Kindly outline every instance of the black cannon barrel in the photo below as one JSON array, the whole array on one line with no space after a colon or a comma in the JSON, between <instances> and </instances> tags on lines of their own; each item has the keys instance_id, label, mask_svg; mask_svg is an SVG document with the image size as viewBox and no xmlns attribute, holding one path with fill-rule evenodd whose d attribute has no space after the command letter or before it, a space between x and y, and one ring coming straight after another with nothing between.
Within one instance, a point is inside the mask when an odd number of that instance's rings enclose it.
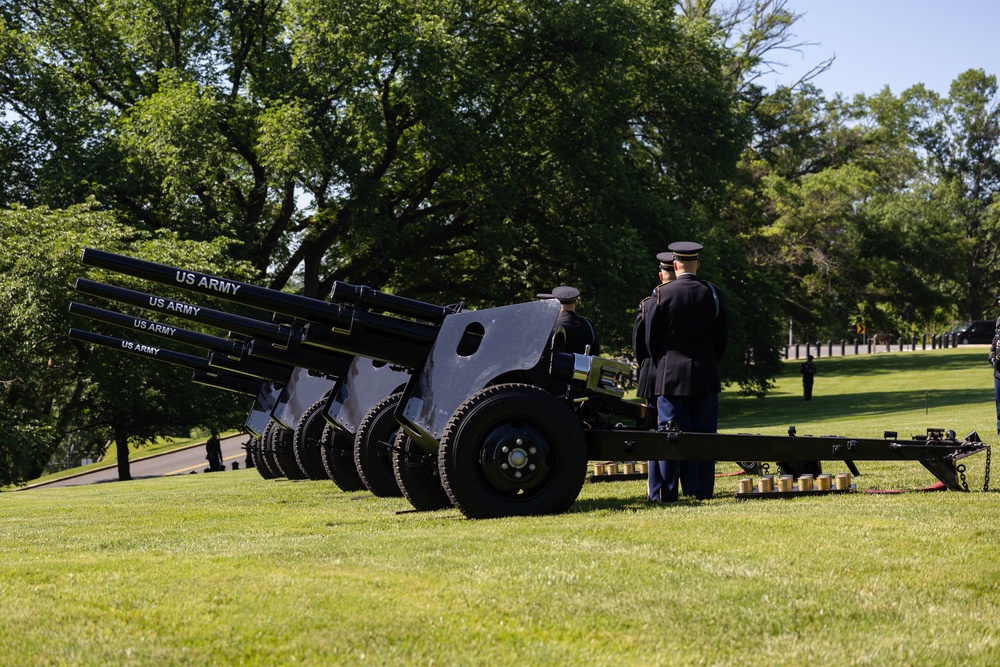
<instances>
[{"instance_id":1,"label":"black cannon barrel","mask_svg":"<svg viewBox=\"0 0 1000 667\"><path fill-rule=\"evenodd\" d=\"M150 345L95 333L75 328L71 328L68 336L72 339L99 345L128 353L202 371L209 371L211 367L207 359L200 357Z\"/></svg>"},{"instance_id":2,"label":"black cannon barrel","mask_svg":"<svg viewBox=\"0 0 1000 667\"><path fill-rule=\"evenodd\" d=\"M458 308L437 305L397 295L387 294L364 285L356 285L340 281L335 281L330 296L331 300L360 305L380 310L440 324L447 315L457 312Z\"/></svg>"},{"instance_id":3,"label":"black cannon barrel","mask_svg":"<svg viewBox=\"0 0 1000 667\"><path fill-rule=\"evenodd\" d=\"M232 280L117 254L92 248L85 248L80 259L83 264L196 292L214 295L248 305L304 319L315 319L316 315L325 313L332 304ZM333 320L339 319L334 315Z\"/></svg>"},{"instance_id":4,"label":"black cannon barrel","mask_svg":"<svg viewBox=\"0 0 1000 667\"><path fill-rule=\"evenodd\" d=\"M203 294L207 294L245 305L277 313L308 322L318 322L343 331L353 331L360 313L355 308L308 297L283 292L193 271L186 270L86 247L80 260L83 264ZM365 329L369 331L431 345L436 335L437 325L366 312ZM380 309L390 312L391 305L406 312L396 314L409 315L421 309L416 304L429 305L419 301L386 295L372 290L365 293L366 300L378 299L377 295L385 296ZM452 309L433 307L441 311L440 320ZM346 294L352 291L341 288L341 292Z\"/></svg>"},{"instance_id":5,"label":"black cannon barrel","mask_svg":"<svg viewBox=\"0 0 1000 667\"><path fill-rule=\"evenodd\" d=\"M346 334L315 323L308 323L303 327L300 340L307 347L370 358L412 369L420 368L427 360L430 350L430 346L410 341L400 340L373 333L356 333Z\"/></svg>"},{"instance_id":6,"label":"black cannon barrel","mask_svg":"<svg viewBox=\"0 0 1000 667\"><path fill-rule=\"evenodd\" d=\"M196 292L213 295L240 303L310 321L318 321L334 325L344 325L341 305L321 300L262 287L195 271L174 267L91 248L85 248L80 259L83 264ZM360 304L362 299L369 305L388 312L440 322L450 309L399 296L383 294L370 288L341 283L338 293L345 302Z\"/></svg>"},{"instance_id":7,"label":"black cannon barrel","mask_svg":"<svg viewBox=\"0 0 1000 667\"><path fill-rule=\"evenodd\" d=\"M69 338L91 343L132 354L190 368L199 371L211 372L215 368L220 368L242 376L279 382L287 382L292 370L290 366L279 365L261 361L242 359L235 359L219 352L212 352L205 358L135 341L103 335L71 327L69 334Z\"/></svg>"},{"instance_id":8,"label":"black cannon barrel","mask_svg":"<svg viewBox=\"0 0 1000 667\"><path fill-rule=\"evenodd\" d=\"M118 312L111 311L71 301L69 308L70 313L135 331L169 339L195 346L223 352L230 355L242 355L245 346L243 342L190 330Z\"/></svg>"},{"instance_id":9,"label":"black cannon barrel","mask_svg":"<svg viewBox=\"0 0 1000 667\"><path fill-rule=\"evenodd\" d=\"M287 366L302 366L318 372L341 376L349 367L352 356L304 349L293 344L293 328L235 315L136 291L80 278L77 282L77 289L84 293L114 300L141 308L150 309L249 336L250 341L234 341L104 310L72 302L69 311L97 319L159 335L172 337L192 345L220 351L230 355L248 354L270 362ZM251 352L250 340L255 343Z\"/></svg>"},{"instance_id":10,"label":"black cannon barrel","mask_svg":"<svg viewBox=\"0 0 1000 667\"><path fill-rule=\"evenodd\" d=\"M193 369L192 382L250 396L258 396L262 382L258 380L233 376L225 371L211 368L207 359L135 342L94 333L72 327L69 333L70 338L118 350L172 364Z\"/></svg>"},{"instance_id":11,"label":"black cannon barrel","mask_svg":"<svg viewBox=\"0 0 1000 667\"><path fill-rule=\"evenodd\" d=\"M84 264L164 284L174 285L188 290L215 295L249 305L306 320L334 324L339 320L338 306L322 300L287 293L195 271L174 267L91 248L85 248L80 261ZM330 296L335 301L360 305L395 314L440 324L447 315L456 312L457 308L433 304L406 297L384 293L366 286L358 286L336 281Z\"/></svg>"},{"instance_id":12,"label":"black cannon barrel","mask_svg":"<svg viewBox=\"0 0 1000 667\"><path fill-rule=\"evenodd\" d=\"M274 363L305 368L312 371L338 377L345 376L354 358L351 354L302 347L294 343L287 346L263 339L252 338L247 341L245 349L247 355Z\"/></svg>"},{"instance_id":13,"label":"black cannon barrel","mask_svg":"<svg viewBox=\"0 0 1000 667\"><path fill-rule=\"evenodd\" d=\"M192 374L192 382L203 385L224 390L249 396L255 397L259 394L262 383L256 380L232 376L224 371L209 372L197 370Z\"/></svg>"},{"instance_id":14,"label":"black cannon barrel","mask_svg":"<svg viewBox=\"0 0 1000 667\"><path fill-rule=\"evenodd\" d=\"M75 285L77 291L87 294L196 322L248 336L268 339L287 344L292 335L292 328L286 325L273 323L233 314L121 287L109 285L83 278L77 278Z\"/></svg>"}]
</instances>

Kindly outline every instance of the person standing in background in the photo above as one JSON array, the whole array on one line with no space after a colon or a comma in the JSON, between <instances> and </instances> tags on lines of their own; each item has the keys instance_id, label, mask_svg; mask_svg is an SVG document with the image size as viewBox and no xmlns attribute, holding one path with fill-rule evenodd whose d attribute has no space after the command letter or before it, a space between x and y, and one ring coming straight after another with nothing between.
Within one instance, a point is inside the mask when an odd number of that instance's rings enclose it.
<instances>
[{"instance_id":1,"label":"person standing in background","mask_svg":"<svg viewBox=\"0 0 1000 667\"><path fill-rule=\"evenodd\" d=\"M988 358L989 362L994 369L994 384L995 402L997 418L997 432L1000 436L1000 367L997 366L997 354L1000 347L1000 317L998 317L995 324L995 330ZM995 306L1000 306L1000 295L998 295L995 302Z\"/></svg>"},{"instance_id":2,"label":"person standing in background","mask_svg":"<svg viewBox=\"0 0 1000 667\"><path fill-rule=\"evenodd\" d=\"M807 361L800 365L800 372L802 376L804 401L810 401L811 399L814 381L814 377L817 371L812 355L807 355Z\"/></svg>"},{"instance_id":3,"label":"person standing in background","mask_svg":"<svg viewBox=\"0 0 1000 667\"><path fill-rule=\"evenodd\" d=\"M565 333L565 351L578 354L586 354L588 349L591 356L599 356L599 345L595 327L590 319L579 316L576 312L580 296L580 290L569 286L558 286L550 293L536 294L538 299L557 299L560 304L560 313L555 323L557 327L562 327Z\"/></svg>"},{"instance_id":4,"label":"person standing in background","mask_svg":"<svg viewBox=\"0 0 1000 667\"><path fill-rule=\"evenodd\" d=\"M209 463L209 467L205 472L216 471L224 471L224 464L222 455L221 444L217 431L213 429L210 437L206 442L206 458Z\"/></svg>"}]
</instances>

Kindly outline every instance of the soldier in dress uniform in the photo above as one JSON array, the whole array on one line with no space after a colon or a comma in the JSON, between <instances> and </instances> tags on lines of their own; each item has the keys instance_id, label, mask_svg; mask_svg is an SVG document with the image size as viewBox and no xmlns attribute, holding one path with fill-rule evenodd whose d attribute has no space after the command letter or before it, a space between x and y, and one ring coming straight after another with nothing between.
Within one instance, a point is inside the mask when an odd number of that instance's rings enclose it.
<instances>
[{"instance_id":1,"label":"soldier in dress uniform","mask_svg":"<svg viewBox=\"0 0 1000 667\"><path fill-rule=\"evenodd\" d=\"M640 302L633 330L633 351L638 368L637 389L637 397L645 399L647 405L655 407L657 398L655 389L656 371L655 363L648 350L646 342L646 320L650 308L658 302L660 290L675 279L673 260L673 253L668 251L657 254L660 284L655 287L651 295ZM678 476L676 469L677 462L650 460L648 464L647 493L650 500L660 500L664 493L668 496L676 495L677 491L676 487ZM673 488L664 489L665 482L672 482Z\"/></svg>"},{"instance_id":2,"label":"soldier in dress uniform","mask_svg":"<svg viewBox=\"0 0 1000 667\"><path fill-rule=\"evenodd\" d=\"M718 427L718 400L721 389L721 375L719 365L727 345L728 331L726 309L719 290L715 285L698 279L700 244L691 242L677 242L668 247L673 254L676 279L659 290L659 301L649 309L646 325L647 348L656 365L655 389L657 396L658 423L661 429L672 428L692 432L715 433ZM711 498L714 491L715 460L689 462L690 475L681 475L685 493L693 493L697 499ZM670 494L665 486L661 501L677 500L675 483Z\"/></svg>"},{"instance_id":3,"label":"soldier in dress uniform","mask_svg":"<svg viewBox=\"0 0 1000 667\"><path fill-rule=\"evenodd\" d=\"M558 286L549 293L536 294L539 299L555 299L559 301L561 307L556 326L563 328L566 337L565 352L581 354L586 354L589 345L589 354L595 356L599 355L599 345L596 330L591 320L580 316L575 312L579 302L580 293L578 289L568 286Z\"/></svg>"},{"instance_id":4,"label":"soldier in dress uniform","mask_svg":"<svg viewBox=\"0 0 1000 667\"><path fill-rule=\"evenodd\" d=\"M997 361L997 357L1000 352L1000 317L997 318L995 326L995 333L992 342L988 358L989 362L994 369L994 380L995 402L997 417L997 431L1000 436L1000 366ZM995 302L996 306L1000 306L1000 295L998 295Z\"/></svg>"},{"instance_id":5,"label":"soldier in dress uniform","mask_svg":"<svg viewBox=\"0 0 1000 667\"><path fill-rule=\"evenodd\" d=\"M220 440L217 431L213 429L210 437L206 442L206 458L209 463L209 467L205 472L216 471L221 471L225 469L222 453Z\"/></svg>"},{"instance_id":6,"label":"soldier in dress uniform","mask_svg":"<svg viewBox=\"0 0 1000 667\"><path fill-rule=\"evenodd\" d=\"M800 372L802 376L804 401L811 401L814 378L817 372L816 364L812 355L807 355L807 361L800 365Z\"/></svg>"}]
</instances>

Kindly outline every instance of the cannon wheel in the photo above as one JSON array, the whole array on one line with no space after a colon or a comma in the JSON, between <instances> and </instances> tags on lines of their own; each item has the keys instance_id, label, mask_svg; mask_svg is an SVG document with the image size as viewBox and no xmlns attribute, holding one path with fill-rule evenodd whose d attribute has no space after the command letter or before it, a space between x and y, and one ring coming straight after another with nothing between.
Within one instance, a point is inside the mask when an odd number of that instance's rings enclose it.
<instances>
[{"instance_id":1,"label":"cannon wheel","mask_svg":"<svg viewBox=\"0 0 1000 667\"><path fill-rule=\"evenodd\" d=\"M278 470L276 463L271 455L269 443L271 430L276 427L273 422L269 422L261 434L260 438L255 440L256 445L254 458L258 472L265 479L274 479L281 476L280 470Z\"/></svg>"},{"instance_id":2,"label":"cannon wheel","mask_svg":"<svg viewBox=\"0 0 1000 667\"><path fill-rule=\"evenodd\" d=\"M270 433L269 442L273 459L281 475L291 480L299 480L306 479L306 475L297 462L292 448L293 432L272 422L273 426Z\"/></svg>"},{"instance_id":3,"label":"cannon wheel","mask_svg":"<svg viewBox=\"0 0 1000 667\"><path fill-rule=\"evenodd\" d=\"M354 457L357 469L366 487L377 497L400 497L402 493L396 481L392 466L390 447L400 426L392 414L401 399L402 393L395 393L384 399L373 407L361 422L355 435L354 448Z\"/></svg>"},{"instance_id":4,"label":"cannon wheel","mask_svg":"<svg viewBox=\"0 0 1000 667\"><path fill-rule=\"evenodd\" d=\"M396 481L404 496L417 511L433 511L451 507L452 503L442 485L436 456L425 452L410 439L401 430L398 435L391 455L393 469Z\"/></svg>"},{"instance_id":5,"label":"cannon wheel","mask_svg":"<svg viewBox=\"0 0 1000 667\"><path fill-rule=\"evenodd\" d=\"M250 441L246 445L249 457L253 462L253 466L263 479L269 479L274 478L263 458L262 445L263 432L261 436L252 437Z\"/></svg>"},{"instance_id":6,"label":"cannon wheel","mask_svg":"<svg viewBox=\"0 0 1000 667\"><path fill-rule=\"evenodd\" d=\"M580 426L571 411L556 397L534 386L521 384L501 384L484 389L474 395L455 411L445 428L438 452L439 469L444 487L453 504L469 519L565 513L578 496L586 477L587 454Z\"/></svg>"},{"instance_id":7,"label":"cannon wheel","mask_svg":"<svg viewBox=\"0 0 1000 667\"><path fill-rule=\"evenodd\" d=\"M302 416L294 431L293 436L292 448L297 464L310 480L326 480L330 479L323 462L319 446L323 433L323 429L326 424L323 415L326 399L324 398L311 406Z\"/></svg>"},{"instance_id":8,"label":"cannon wheel","mask_svg":"<svg viewBox=\"0 0 1000 667\"><path fill-rule=\"evenodd\" d=\"M350 492L365 490L366 487L359 474L354 459L353 442L349 434L334 427L327 422L321 437L320 446L322 461L328 476L340 490Z\"/></svg>"}]
</instances>

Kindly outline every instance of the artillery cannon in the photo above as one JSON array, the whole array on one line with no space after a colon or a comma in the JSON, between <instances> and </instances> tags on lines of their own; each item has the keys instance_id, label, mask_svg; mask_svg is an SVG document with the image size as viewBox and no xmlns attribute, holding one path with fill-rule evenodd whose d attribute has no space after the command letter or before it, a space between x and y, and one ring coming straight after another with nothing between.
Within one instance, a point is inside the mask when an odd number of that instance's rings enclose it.
<instances>
[{"instance_id":1,"label":"artillery cannon","mask_svg":"<svg viewBox=\"0 0 1000 667\"><path fill-rule=\"evenodd\" d=\"M384 434L373 432L362 419L370 409L406 383L408 376L397 369L370 359L324 350L317 352L297 345L296 326L274 323L232 314L173 299L80 278L75 282L78 292L224 329L245 337L240 342L71 302L71 313L212 350L207 364L224 368L260 368L259 377L275 383L264 387L246 426L254 434L261 474L294 478L317 478L322 472L344 490L368 488L378 496L400 495L388 450L376 444ZM387 328L412 336L405 322L398 326L390 323ZM406 301L400 301L405 312L415 311ZM335 430L323 429L324 419ZM424 315L433 318L439 316L432 310ZM355 452L355 438L361 445Z\"/></svg>"},{"instance_id":2,"label":"artillery cannon","mask_svg":"<svg viewBox=\"0 0 1000 667\"><path fill-rule=\"evenodd\" d=\"M284 328L255 320L118 287L81 280L77 283L83 292L168 313L178 313L183 318L245 334L255 334L263 338L232 340L74 302L70 303L70 312L90 319L210 350L207 360L141 343L73 330L70 337L195 369L193 381L220 387L223 369L255 377L260 382L246 384L244 393L254 395L256 399L245 426L253 435L250 454L263 477L331 479L346 492L367 488L356 467L352 446L361 418L374 405L405 383L405 379L393 378L394 370L377 368L370 359L325 353L318 358L302 352L288 353L289 360L311 364L312 368L292 367L276 353L272 340L282 338ZM400 495L390 465L382 463L385 472L369 471L369 485L377 495ZM264 351L265 360L281 359L278 363L253 358L249 348ZM326 424L340 428L331 433Z\"/></svg>"},{"instance_id":3,"label":"artillery cannon","mask_svg":"<svg viewBox=\"0 0 1000 667\"><path fill-rule=\"evenodd\" d=\"M639 404L624 400L621 379L631 371L627 365L610 359L564 352L562 332L554 326L560 308L555 301L539 301L474 311L418 302L339 282L330 295L338 304L287 294L208 275L89 249L81 257L85 264L271 311L287 330L287 346L301 351L366 358L409 371L404 389L385 398L369 411L359 429L376 435L378 447L390 446L394 471L406 497L421 510L443 505L442 496L470 518L557 513L567 510L582 489L588 460L662 459L695 460L710 452L715 460L917 460L952 490L966 489L958 461L988 448L974 432L959 442L950 431L903 439L894 436L883 439L735 434L706 434L655 431L655 417Z\"/></svg>"}]
</instances>

